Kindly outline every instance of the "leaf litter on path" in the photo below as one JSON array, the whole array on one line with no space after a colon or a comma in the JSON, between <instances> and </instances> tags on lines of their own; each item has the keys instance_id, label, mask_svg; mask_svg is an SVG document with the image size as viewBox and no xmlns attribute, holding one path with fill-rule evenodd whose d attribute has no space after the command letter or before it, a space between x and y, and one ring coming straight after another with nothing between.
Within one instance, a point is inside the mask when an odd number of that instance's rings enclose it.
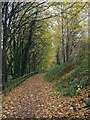
<instances>
[{"instance_id":1,"label":"leaf litter on path","mask_svg":"<svg viewBox=\"0 0 90 120\"><path fill-rule=\"evenodd\" d=\"M53 84L48 82L44 80L44 74L38 74L36 75L35 75L30 78L29 78L17 87L8 93L7 94L6 96L3 96L2 111L2 117L5 118L33 118L31 117L38 118L46 118L59 117L57 118L66 117L71 117L76 116L77 118L79 117L84 119L85 118L88 116L90 111L86 109L83 109L84 103L82 100L86 97L88 97L89 89L87 93L86 90L82 91L84 92L80 94L80 96L69 98L71 97L59 96L53 86Z\"/></svg>"}]
</instances>

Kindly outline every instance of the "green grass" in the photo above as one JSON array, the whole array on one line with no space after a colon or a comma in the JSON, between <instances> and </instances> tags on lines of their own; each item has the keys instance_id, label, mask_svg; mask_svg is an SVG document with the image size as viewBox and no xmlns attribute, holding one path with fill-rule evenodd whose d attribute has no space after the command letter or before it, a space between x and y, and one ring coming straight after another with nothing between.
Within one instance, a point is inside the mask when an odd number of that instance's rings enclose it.
<instances>
[{"instance_id":1,"label":"green grass","mask_svg":"<svg viewBox=\"0 0 90 120\"><path fill-rule=\"evenodd\" d=\"M62 92L63 95L67 95L71 96L78 95L80 93L81 89L82 89L88 86L89 85L88 74L88 61L84 60L86 61L84 61L81 63L75 62L71 62L56 66L49 71L45 76L45 79L51 82L55 83L55 86L58 91Z\"/></svg>"}]
</instances>

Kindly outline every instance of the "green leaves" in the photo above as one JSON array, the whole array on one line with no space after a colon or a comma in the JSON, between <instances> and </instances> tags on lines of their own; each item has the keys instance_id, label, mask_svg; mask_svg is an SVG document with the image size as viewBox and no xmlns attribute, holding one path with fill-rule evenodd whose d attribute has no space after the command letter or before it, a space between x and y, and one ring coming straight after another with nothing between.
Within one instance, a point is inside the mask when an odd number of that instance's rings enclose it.
<instances>
[{"instance_id":1,"label":"green leaves","mask_svg":"<svg viewBox=\"0 0 90 120\"><path fill-rule=\"evenodd\" d=\"M58 65L53 68L45 75L45 79L51 82L55 83L55 86L57 90L62 91L62 94L65 95L73 96L79 94L83 88L84 88L89 85L88 82L88 76L87 71L88 67L87 65L87 61L83 61L83 63L82 64L78 63L79 65L76 66L77 63L71 62L73 63L67 63L59 65ZM73 67L71 70L72 65ZM73 73L70 73L71 72Z\"/></svg>"},{"instance_id":2,"label":"green leaves","mask_svg":"<svg viewBox=\"0 0 90 120\"><path fill-rule=\"evenodd\" d=\"M86 107L90 107L90 99L86 100L85 101Z\"/></svg>"}]
</instances>

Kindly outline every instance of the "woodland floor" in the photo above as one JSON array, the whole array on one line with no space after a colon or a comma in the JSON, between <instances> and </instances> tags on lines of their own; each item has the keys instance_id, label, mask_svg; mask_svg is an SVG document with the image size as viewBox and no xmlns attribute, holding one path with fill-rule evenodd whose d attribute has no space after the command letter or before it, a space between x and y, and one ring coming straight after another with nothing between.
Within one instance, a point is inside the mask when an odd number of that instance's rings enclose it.
<instances>
[{"instance_id":1,"label":"woodland floor","mask_svg":"<svg viewBox=\"0 0 90 120\"><path fill-rule=\"evenodd\" d=\"M53 86L53 84L48 82L43 79L44 75L45 74L38 74L29 78L17 87L9 92L4 96L3 97L2 109L3 111L3 118L40 118L49 118L56 117L61 118L65 117L68 118L67 120L70 118L80 118L85 119L88 115L88 120L89 120L89 113L90 113L89 109L83 108L82 108L85 104L84 105L83 99L88 98L90 90L83 90L83 91L79 96L71 97L60 96ZM62 119L65 120L67 119Z\"/></svg>"}]
</instances>

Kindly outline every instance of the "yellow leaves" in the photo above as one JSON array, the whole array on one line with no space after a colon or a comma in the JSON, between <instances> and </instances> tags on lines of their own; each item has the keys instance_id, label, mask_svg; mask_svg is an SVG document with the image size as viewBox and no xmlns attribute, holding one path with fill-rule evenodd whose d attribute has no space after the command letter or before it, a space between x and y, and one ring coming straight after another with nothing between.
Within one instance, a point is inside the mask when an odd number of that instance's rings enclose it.
<instances>
[{"instance_id":1,"label":"yellow leaves","mask_svg":"<svg viewBox=\"0 0 90 120\"><path fill-rule=\"evenodd\" d=\"M78 103L77 105L80 107L81 105Z\"/></svg>"},{"instance_id":2,"label":"yellow leaves","mask_svg":"<svg viewBox=\"0 0 90 120\"><path fill-rule=\"evenodd\" d=\"M60 115L60 117L63 113L59 111L58 110L58 115Z\"/></svg>"},{"instance_id":3,"label":"yellow leaves","mask_svg":"<svg viewBox=\"0 0 90 120\"><path fill-rule=\"evenodd\" d=\"M51 106L51 104L52 103L48 102L48 105Z\"/></svg>"},{"instance_id":4,"label":"yellow leaves","mask_svg":"<svg viewBox=\"0 0 90 120\"><path fill-rule=\"evenodd\" d=\"M5 106L5 109L8 110L8 106Z\"/></svg>"},{"instance_id":5,"label":"yellow leaves","mask_svg":"<svg viewBox=\"0 0 90 120\"><path fill-rule=\"evenodd\" d=\"M29 95L32 97L33 97L33 94Z\"/></svg>"},{"instance_id":6,"label":"yellow leaves","mask_svg":"<svg viewBox=\"0 0 90 120\"><path fill-rule=\"evenodd\" d=\"M68 97L62 96L58 97L58 99L57 100L57 96L59 96L56 91L54 93L53 86L51 84L43 80L43 75L39 75L41 74L31 77L33 78L29 80L24 82L23 85L18 87L18 90L17 87L15 93L14 91L10 92L13 94L8 94L5 99L3 105L3 118L7 118L8 115L9 117L14 116L16 118L20 117L24 118L26 117L36 115L33 117L38 118L43 117L47 117L52 118L52 116L59 116L57 117L66 116L73 116L84 117L84 113L86 113L86 111L88 115L88 112L88 111L82 109L82 107L85 106L82 100L81 102L80 100L85 97L85 99L86 99L85 95L87 94L87 90L85 94L84 91L80 96L75 96L69 99L65 99ZM78 90L82 89L80 88L82 87L78 85ZM76 111L74 110L75 108L76 110ZM79 109L80 107L81 109ZM12 98L14 99L11 99Z\"/></svg>"},{"instance_id":7,"label":"yellow leaves","mask_svg":"<svg viewBox=\"0 0 90 120\"><path fill-rule=\"evenodd\" d=\"M79 88L77 88L77 92L78 94L81 90L82 86L78 86L80 85L76 86Z\"/></svg>"},{"instance_id":8,"label":"yellow leaves","mask_svg":"<svg viewBox=\"0 0 90 120\"><path fill-rule=\"evenodd\" d=\"M6 115L2 115L3 118L7 118L7 116Z\"/></svg>"},{"instance_id":9,"label":"yellow leaves","mask_svg":"<svg viewBox=\"0 0 90 120\"><path fill-rule=\"evenodd\" d=\"M61 104L59 104L59 107L61 107Z\"/></svg>"},{"instance_id":10,"label":"yellow leaves","mask_svg":"<svg viewBox=\"0 0 90 120\"><path fill-rule=\"evenodd\" d=\"M70 107L70 110L73 110L73 107Z\"/></svg>"}]
</instances>

